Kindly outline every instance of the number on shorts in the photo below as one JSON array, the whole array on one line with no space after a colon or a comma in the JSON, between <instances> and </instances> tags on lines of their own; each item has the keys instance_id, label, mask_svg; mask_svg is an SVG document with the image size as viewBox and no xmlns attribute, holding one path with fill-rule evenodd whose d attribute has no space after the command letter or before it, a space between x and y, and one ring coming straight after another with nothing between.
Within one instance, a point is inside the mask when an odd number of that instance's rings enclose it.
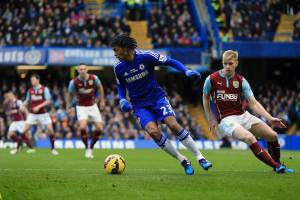
<instances>
[{"instance_id":1,"label":"number on shorts","mask_svg":"<svg viewBox=\"0 0 300 200\"><path fill-rule=\"evenodd\" d=\"M167 105L159 108L163 111L163 115L172 114L174 113L172 109L171 105Z\"/></svg>"}]
</instances>

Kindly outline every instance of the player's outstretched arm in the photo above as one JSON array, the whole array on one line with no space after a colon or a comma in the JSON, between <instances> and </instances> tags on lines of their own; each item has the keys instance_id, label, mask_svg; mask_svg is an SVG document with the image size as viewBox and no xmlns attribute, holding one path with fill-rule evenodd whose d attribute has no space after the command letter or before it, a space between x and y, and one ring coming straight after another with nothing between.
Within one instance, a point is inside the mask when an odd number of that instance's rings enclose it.
<instances>
[{"instance_id":1,"label":"player's outstretched arm","mask_svg":"<svg viewBox=\"0 0 300 200\"><path fill-rule=\"evenodd\" d=\"M258 102L254 96L252 96L248 99L249 103L249 106L252 111L268 120L271 124L277 127L282 128L286 128L286 127L283 123L281 119L277 118L274 117L269 114L262 105Z\"/></svg>"},{"instance_id":2,"label":"player's outstretched arm","mask_svg":"<svg viewBox=\"0 0 300 200\"><path fill-rule=\"evenodd\" d=\"M201 78L201 74L198 72L194 70L187 69L182 63L177 60L169 58L168 58L165 63L165 64L170 66L182 72L184 72L187 77L194 77Z\"/></svg>"}]
</instances>

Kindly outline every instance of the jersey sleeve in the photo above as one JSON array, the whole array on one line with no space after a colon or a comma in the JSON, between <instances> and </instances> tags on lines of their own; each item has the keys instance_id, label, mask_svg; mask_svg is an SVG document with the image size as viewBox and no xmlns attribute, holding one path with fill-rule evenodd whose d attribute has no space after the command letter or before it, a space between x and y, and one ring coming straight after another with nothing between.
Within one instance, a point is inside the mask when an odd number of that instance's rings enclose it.
<instances>
[{"instance_id":1,"label":"jersey sleeve","mask_svg":"<svg viewBox=\"0 0 300 200\"><path fill-rule=\"evenodd\" d=\"M243 78L242 83L242 91L245 98L248 99L253 96L254 96L254 95L248 82L245 78Z\"/></svg>"},{"instance_id":2,"label":"jersey sleeve","mask_svg":"<svg viewBox=\"0 0 300 200\"><path fill-rule=\"evenodd\" d=\"M50 100L51 99L51 95L49 89L46 87L45 86L44 93L44 97L46 100Z\"/></svg>"},{"instance_id":3,"label":"jersey sleeve","mask_svg":"<svg viewBox=\"0 0 300 200\"><path fill-rule=\"evenodd\" d=\"M207 95L211 95L210 94L212 87L210 79L210 76L208 76L205 81L204 84L203 89L203 93Z\"/></svg>"},{"instance_id":4,"label":"jersey sleeve","mask_svg":"<svg viewBox=\"0 0 300 200\"><path fill-rule=\"evenodd\" d=\"M154 52L150 51L146 51L145 56L146 54L147 61L152 63L152 64L156 66L157 65L166 65L166 63L168 59L168 57L164 55Z\"/></svg>"},{"instance_id":5,"label":"jersey sleeve","mask_svg":"<svg viewBox=\"0 0 300 200\"><path fill-rule=\"evenodd\" d=\"M72 94L75 92L74 80L71 80L68 87L68 92Z\"/></svg>"},{"instance_id":6,"label":"jersey sleeve","mask_svg":"<svg viewBox=\"0 0 300 200\"><path fill-rule=\"evenodd\" d=\"M26 94L26 99L25 99L27 102L30 101L30 95L28 90Z\"/></svg>"},{"instance_id":7,"label":"jersey sleeve","mask_svg":"<svg viewBox=\"0 0 300 200\"><path fill-rule=\"evenodd\" d=\"M21 100L17 100L17 107L20 109L22 106L22 101Z\"/></svg>"},{"instance_id":8,"label":"jersey sleeve","mask_svg":"<svg viewBox=\"0 0 300 200\"><path fill-rule=\"evenodd\" d=\"M101 82L97 75L94 75L95 82L97 87L99 87L101 83Z\"/></svg>"}]
</instances>

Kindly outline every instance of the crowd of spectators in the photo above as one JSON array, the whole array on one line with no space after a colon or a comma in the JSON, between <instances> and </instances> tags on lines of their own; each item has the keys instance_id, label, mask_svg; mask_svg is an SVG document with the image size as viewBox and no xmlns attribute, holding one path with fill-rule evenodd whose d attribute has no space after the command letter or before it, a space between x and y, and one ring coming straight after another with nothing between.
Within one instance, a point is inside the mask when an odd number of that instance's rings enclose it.
<instances>
[{"instance_id":1,"label":"crowd of spectators","mask_svg":"<svg viewBox=\"0 0 300 200\"><path fill-rule=\"evenodd\" d=\"M139 125L136 118L131 113L122 113L119 106L119 100L116 93L117 90L115 85L111 86L109 87L105 87L105 94L106 106L101 112L104 123L104 131L100 138L105 139L150 139L149 135L145 133ZM53 125L57 138L79 138L80 133L78 129L79 125L76 119L75 107L71 110L66 110L66 102L65 102L67 91L67 83L62 86L62 83L55 82L48 86L52 96L52 104L49 108L50 115L53 122ZM173 107L179 122L183 127L191 131L193 137L197 139L204 138L201 128L191 116L189 115L187 106L184 102L183 98L175 91L169 92L170 102ZM25 82L18 85L14 83L8 84L5 81L1 83L1 94L5 94L5 91L11 90L18 95L19 99L24 100L27 88ZM2 113L0 119L0 133L5 139L9 125L9 119L5 114L5 107L2 106ZM46 137L45 130L40 126L35 126L30 132L36 137ZM169 129L165 125L161 125L161 131L174 140L175 138ZM94 128L93 125L89 125L89 132L92 132Z\"/></svg>"},{"instance_id":2,"label":"crowd of spectators","mask_svg":"<svg viewBox=\"0 0 300 200\"><path fill-rule=\"evenodd\" d=\"M254 41L264 40L265 41L272 41L274 35L277 27L280 21L281 14L295 14L298 12L298 8L294 1L288 2L289 1L275 0L251 1L247 1L233 0L225 1L222 7L219 0L213 0L212 3L215 13L217 22L220 28L221 38L224 36L224 40L228 42L228 34L231 29L233 36L233 40L237 41L241 40Z\"/></svg>"},{"instance_id":3,"label":"crowd of spectators","mask_svg":"<svg viewBox=\"0 0 300 200\"><path fill-rule=\"evenodd\" d=\"M298 130L300 130L300 93L295 90L276 85L272 83L269 83L258 87L255 91L258 100L266 109L272 116L281 118L287 126L288 128L283 130L277 130L279 133L286 132L291 125L297 122L298 124ZM266 120L262 118L264 121Z\"/></svg>"},{"instance_id":4,"label":"crowd of spectators","mask_svg":"<svg viewBox=\"0 0 300 200\"><path fill-rule=\"evenodd\" d=\"M155 47L180 46L193 46L198 47L202 45L201 38L195 26L192 22L192 20L186 0L178 0L174 1L170 0L164 0L161 7L155 7L151 9L148 21L149 23L149 30L153 43Z\"/></svg>"},{"instance_id":5,"label":"crowd of spectators","mask_svg":"<svg viewBox=\"0 0 300 200\"><path fill-rule=\"evenodd\" d=\"M9 1L5 1L0 4L0 46L9 46L13 45L30 46L74 46L97 47L105 47L109 45L109 40L117 34L130 33L130 27L125 18L115 17L104 17L88 14L85 10L85 6L82 0L59 1L59 0L13 0Z\"/></svg>"},{"instance_id":6,"label":"crowd of spectators","mask_svg":"<svg viewBox=\"0 0 300 200\"><path fill-rule=\"evenodd\" d=\"M295 41L300 41L300 19L299 19L295 21L294 24L293 39Z\"/></svg>"}]
</instances>

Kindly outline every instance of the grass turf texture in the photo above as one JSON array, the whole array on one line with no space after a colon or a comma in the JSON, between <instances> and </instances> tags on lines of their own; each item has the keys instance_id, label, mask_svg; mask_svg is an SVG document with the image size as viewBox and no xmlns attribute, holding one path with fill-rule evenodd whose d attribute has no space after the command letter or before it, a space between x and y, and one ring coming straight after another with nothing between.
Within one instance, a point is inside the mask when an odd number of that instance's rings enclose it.
<instances>
[{"instance_id":1,"label":"grass turf texture","mask_svg":"<svg viewBox=\"0 0 300 200\"><path fill-rule=\"evenodd\" d=\"M275 174L272 169L257 160L250 151L225 150L203 151L204 155L213 163L213 168L208 171L203 171L189 152L183 151L191 160L196 173L192 176L186 176L178 162L159 149L153 150L95 150L93 160L84 159L84 150L60 150L60 156L52 156L47 149L40 149L34 154L28 154L24 151L16 155L9 155L9 149L0 150L0 193L3 200L51 199L62 199L66 200L85 199L137 199L141 200L148 199L181 199L220 199L224 200L257 199L300 199L300 152L282 151L282 160L297 171L293 174ZM104 173L103 162L107 155L117 153L124 157L126 164L125 174L120 175L109 175Z\"/></svg>"}]
</instances>

